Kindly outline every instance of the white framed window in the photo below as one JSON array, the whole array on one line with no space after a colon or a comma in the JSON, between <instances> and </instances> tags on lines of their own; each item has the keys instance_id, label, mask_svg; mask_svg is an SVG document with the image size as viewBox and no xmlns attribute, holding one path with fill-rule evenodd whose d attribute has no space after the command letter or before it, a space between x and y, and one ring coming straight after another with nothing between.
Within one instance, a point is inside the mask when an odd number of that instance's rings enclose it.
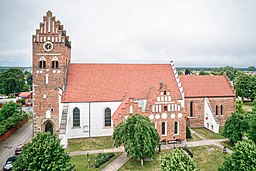
<instances>
[{"instance_id":1,"label":"white framed window","mask_svg":"<svg viewBox=\"0 0 256 171\"><path fill-rule=\"evenodd\" d=\"M106 108L105 111L105 127L110 126L111 126L111 109L110 108Z\"/></svg>"},{"instance_id":2,"label":"white framed window","mask_svg":"<svg viewBox=\"0 0 256 171\"><path fill-rule=\"evenodd\" d=\"M78 109L77 107L73 109L73 127L80 127L80 112L79 107Z\"/></svg>"}]
</instances>

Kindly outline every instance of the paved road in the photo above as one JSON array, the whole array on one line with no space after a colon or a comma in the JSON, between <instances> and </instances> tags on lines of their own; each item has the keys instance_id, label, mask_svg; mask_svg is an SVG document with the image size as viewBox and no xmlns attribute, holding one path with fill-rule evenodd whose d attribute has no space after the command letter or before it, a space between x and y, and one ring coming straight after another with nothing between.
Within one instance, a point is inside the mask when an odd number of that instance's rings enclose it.
<instances>
[{"instance_id":1,"label":"paved road","mask_svg":"<svg viewBox=\"0 0 256 171\"><path fill-rule=\"evenodd\" d=\"M14 155L15 148L20 144L24 143L31 139L32 137L32 123L33 122L29 121L27 123L22 126L22 127L17 130L9 137L4 141L0 143L0 170L1 170L4 164L8 157Z\"/></svg>"}]
</instances>

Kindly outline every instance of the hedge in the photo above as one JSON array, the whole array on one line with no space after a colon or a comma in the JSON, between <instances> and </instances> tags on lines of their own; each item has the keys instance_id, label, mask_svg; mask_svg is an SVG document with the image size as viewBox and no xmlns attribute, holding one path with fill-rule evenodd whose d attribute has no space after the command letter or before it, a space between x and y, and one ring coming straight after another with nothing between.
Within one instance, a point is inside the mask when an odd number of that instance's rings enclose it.
<instances>
[{"instance_id":1,"label":"hedge","mask_svg":"<svg viewBox=\"0 0 256 171\"><path fill-rule=\"evenodd\" d=\"M16 126L23 120L26 116L19 105L18 104L13 102L9 102L9 103L4 104L2 109L0 111L0 137L6 133L7 131Z\"/></svg>"},{"instance_id":2,"label":"hedge","mask_svg":"<svg viewBox=\"0 0 256 171\"><path fill-rule=\"evenodd\" d=\"M101 154L101 153L97 155L95 160L95 164L94 162L96 168L100 167L101 165L110 160L110 157L111 159L114 155L114 153L105 153Z\"/></svg>"},{"instance_id":3,"label":"hedge","mask_svg":"<svg viewBox=\"0 0 256 171\"><path fill-rule=\"evenodd\" d=\"M10 117L9 117L6 119L0 122L0 136L4 135L8 130L14 127L20 123L20 121L21 121L27 116L19 113L16 113L14 114Z\"/></svg>"}]
</instances>

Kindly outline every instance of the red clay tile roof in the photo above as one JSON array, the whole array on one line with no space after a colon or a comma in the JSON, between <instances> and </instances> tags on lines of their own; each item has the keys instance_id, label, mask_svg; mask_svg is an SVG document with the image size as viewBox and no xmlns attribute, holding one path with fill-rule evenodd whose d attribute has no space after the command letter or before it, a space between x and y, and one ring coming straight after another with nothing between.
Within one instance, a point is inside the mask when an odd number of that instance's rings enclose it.
<instances>
[{"instance_id":1,"label":"red clay tile roof","mask_svg":"<svg viewBox=\"0 0 256 171\"><path fill-rule=\"evenodd\" d=\"M182 99L176 82L175 77L170 64L70 64L68 72L68 78L66 92L64 92L62 102L84 102L107 101L121 101L125 95L129 96L130 98L141 99L146 98L149 91L150 87L154 86L158 88L161 80L169 86L171 90L172 95L173 94L175 99Z\"/></svg>"},{"instance_id":2,"label":"red clay tile roof","mask_svg":"<svg viewBox=\"0 0 256 171\"><path fill-rule=\"evenodd\" d=\"M235 93L232 88L228 80L225 76L208 76L188 75L180 75L181 82L185 92L185 97L214 97L235 96Z\"/></svg>"},{"instance_id":3,"label":"red clay tile roof","mask_svg":"<svg viewBox=\"0 0 256 171\"><path fill-rule=\"evenodd\" d=\"M21 97L25 98L23 97L28 97L32 92L22 92L17 96Z\"/></svg>"}]
</instances>

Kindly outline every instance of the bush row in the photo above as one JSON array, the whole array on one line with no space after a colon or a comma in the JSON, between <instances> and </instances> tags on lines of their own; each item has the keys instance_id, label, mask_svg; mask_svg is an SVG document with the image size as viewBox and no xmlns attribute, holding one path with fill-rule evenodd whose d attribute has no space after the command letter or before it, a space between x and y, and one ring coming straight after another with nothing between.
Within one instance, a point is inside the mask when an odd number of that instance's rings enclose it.
<instances>
[{"instance_id":1,"label":"bush row","mask_svg":"<svg viewBox=\"0 0 256 171\"><path fill-rule=\"evenodd\" d=\"M106 162L110 160L110 157L111 159L114 155L114 153L105 153L101 154L102 153L98 154L95 160L95 167L98 168L99 167Z\"/></svg>"},{"instance_id":2,"label":"bush row","mask_svg":"<svg viewBox=\"0 0 256 171\"><path fill-rule=\"evenodd\" d=\"M10 117L9 117L6 119L1 121L0 124L0 137L4 135L7 131L16 126L27 116L25 115L20 113L16 113L14 114Z\"/></svg>"}]
</instances>

